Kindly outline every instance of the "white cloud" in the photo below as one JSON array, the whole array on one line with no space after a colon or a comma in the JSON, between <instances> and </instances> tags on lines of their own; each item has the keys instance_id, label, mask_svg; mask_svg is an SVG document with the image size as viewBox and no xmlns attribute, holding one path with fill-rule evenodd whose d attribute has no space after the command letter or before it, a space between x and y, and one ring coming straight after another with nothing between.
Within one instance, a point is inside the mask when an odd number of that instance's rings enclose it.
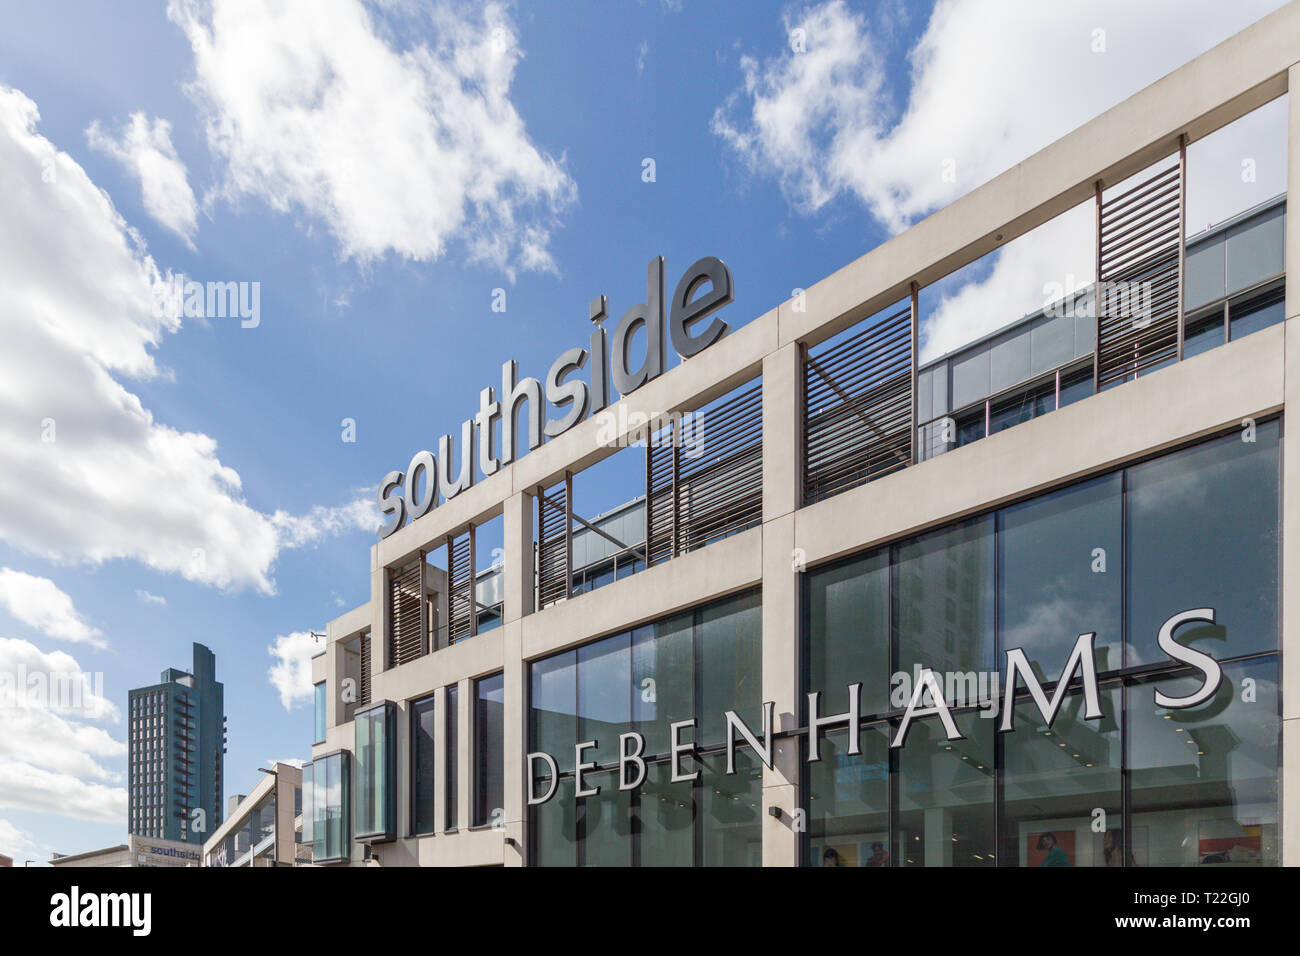
<instances>
[{"instance_id":1,"label":"white cloud","mask_svg":"<svg viewBox=\"0 0 1300 956\"><path fill-rule=\"evenodd\" d=\"M101 648L106 646L101 631L88 623L75 609L72 599L49 579L31 575L8 568L0 568L0 602L14 617L39 630L48 637L88 643Z\"/></svg>"},{"instance_id":2,"label":"white cloud","mask_svg":"<svg viewBox=\"0 0 1300 956\"><path fill-rule=\"evenodd\" d=\"M270 516L269 520L278 533L282 546L288 548L298 548L313 544L324 538L349 531L358 530L374 533L379 525L379 516L372 492L366 491L352 501L342 506L313 506L306 514L294 516L282 511L277 511Z\"/></svg>"},{"instance_id":3,"label":"white cloud","mask_svg":"<svg viewBox=\"0 0 1300 956\"><path fill-rule=\"evenodd\" d=\"M1183 0L1157 0L1142 4L1109 0L1084 5L1046 4L1036 0L940 0L911 56L910 85L900 89L889 73L882 50L895 28L889 18L875 21L838 0L784 15L783 52L767 58L742 57L743 84L716 110L711 128L757 174L776 178L791 204L809 215L844 197L860 203L888 230L897 232L1007 169L1281 5L1279 0L1247 0L1232 4L1199 3L1191 10ZM922 330L927 359L1022 317L1022 301L1041 306L1043 283L1064 280L1066 272L1091 277L1091 259L1070 226L1057 224L1015 254L996 256L984 296L966 295L963 314L928 318ZM1243 152L1235 139L1229 146L1189 148L1189 223L1196 229L1278 192L1263 182L1243 191L1239 174ZM1261 149L1272 157L1285 126L1263 137ZM804 31L805 52L796 52L786 40L795 29ZM1282 182L1284 165L1273 164L1274 184ZM1014 306L999 298L1014 285ZM1204 160L1200 172L1193 163L1194 151Z\"/></svg>"},{"instance_id":4,"label":"white cloud","mask_svg":"<svg viewBox=\"0 0 1300 956\"><path fill-rule=\"evenodd\" d=\"M127 745L91 722L107 719L121 721L120 710L103 695L103 675L84 673L75 659L63 652L44 653L28 641L0 638L0 807L55 813L86 820L120 823L126 814L126 790L116 784L121 777L102 762L126 757Z\"/></svg>"},{"instance_id":5,"label":"white cloud","mask_svg":"<svg viewBox=\"0 0 1300 956\"><path fill-rule=\"evenodd\" d=\"M47 771L31 765L0 756L0 807L52 813L87 821L120 824L127 818L128 798L126 789L83 780L71 774Z\"/></svg>"},{"instance_id":6,"label":"white cloud","mask_svg":"<svg viewBox=\"0 0 1300 956\"><path fill-rule=\"evenodd\" d=\"M256 196L278 210L325 222L346 256L364 261L390 253L414 260L439 259L453 240L463 242L469 257L505 269L554 270L548 242L558 215L576 197L576 188L560 162L537 149L508 95L520 53L513 26L500 4L490 4L478 12L442 4L427 15L437 40L396 47L359 0L299 0L273 5L250 5L221 0L171 0L167 14L182 29L194 52L196 76L190 90L206 114L209 147L226 162L223 192L229 197Z\"/></svg>"},{"instance_id":7,"label":"white cloud","mask_svg":"<svg viewBox=\"0 0 1300 956\"><path fill-rule=\"evenodd\" d=\"M298 769L302 769L305 765L305 761L299 758L283 758L285 759L271 760L267 761L265 765L269 768L273 768L275 763L280 763L292 766Z\"/></svg>"},{"instance_id":8,"label":"white cloud","mask_svg":"<svg viewBox=\"0 0 1300 956\"><path fill-rule=\"evenodd\" d=\"M289 535L288 547L313 539L293 517L258 512L242 498L240 474L217 458L217 441L205 434L179 431L160 423L117 378L151 379L160 375L152 350L180 324L177 317L153 313L153 288L163 277L139 238L77 164L37 132L37 106L20 92L0 85L0 178L5 182L5 209L0 225L0 341L0 474L0 538L26 551L55 561L93 563L130 558L158 570L222 588L251 586L273 594L272 565ZM349 526L329 519L328 508L303 520L320 535Z\"/></svg>"},{"instance_id":9,"label":"white cloud","mask_svg":"<svg viewBox=\"0 0 1300 956\"><path fill-rule=\"evenodd\" d=\"M147 590L143 589L136 589L136 596L144 603L162 606L166 606L167 602L165 597L153 594Z\"/></svg>"},{"instance_id":10,"label":"white cloud","mask_svg":"<svg viewBox=\"0 0 1300 956\"><path fill-rule=\"evenodd\" d=\"M0 854L8 856L13 860L15 866L23 866L26 860L40 861L48 854L48 848L35 843L29 834L7 820L0 818Z\"/></svg>"},{"instance_id":11,"label":"white cloud","mask_svg":"<svg viewBox=\"0 0 1300 956\"><path fill-rule=\"evenodd\" d=\"M182 238L193 249L193 239L198 230L196 198L188 182L186 167L177 154L171 140L171 124L164 119L156 118L151 121L140 111L132 115L118 138L106 133L96 120L85 131L89 145L112 156L141 182L144 208L153 219Z\"/></svg>"},{"instance_id":12,"label":"white cloud","mask_svg":"<svg viewBox=\"0 0 1300 956\"><path fill-rule=\"evenodd\" d=\"M292 710L296 705L311 702L313 698L311 659L321 646L310 632L294 632L288 635L277 636L273 645L268 647L268 653L277 660L268 671L269 680L279 693L282 704L286 710Z\"/></svg>"}]
</instances>

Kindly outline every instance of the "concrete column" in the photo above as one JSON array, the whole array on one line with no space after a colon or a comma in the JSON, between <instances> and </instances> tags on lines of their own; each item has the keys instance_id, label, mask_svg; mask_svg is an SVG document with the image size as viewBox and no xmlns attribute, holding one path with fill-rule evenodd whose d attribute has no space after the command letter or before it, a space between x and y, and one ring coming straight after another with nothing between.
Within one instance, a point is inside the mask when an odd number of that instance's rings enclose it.
<instances>
[{"instance_id":1,"label":"concrete column","mask_svg":"<svg viewBox=\"0 0 1300 956\"><path fill-rule=\"evenodd\" d=\"M775 702L776 729L789 729L798 726L800 581L795 549L795 510L800 506L803 354L799 343L792 343L765 357L763 364L763 557L762 636L763 700ZM798 788L800 766L798 737L776 743L772 770L763 770L763 861L766 866L798 866L803 819ZM770 815L773 808L780 809L780 816Z\"/></svg>"},{"instance_id":2,"label":"concrete column","mask_svg":"<svg viewBox=\"0 0 1300 956\"><path fill-rule=\"evenodd\" d=\"M1285 308L1288 319L1300 316L1300 271L1295 267L1300 266L1300 227L1295 226L1295 213L1289 207L1289 196L1300 194L1300 62L1290 67L1288 74L1288 105L1287 170L1288 220L1286 232L1286 265Z\"/></svg>"},{"instance_id":3,"label":"concrete column","mask_svg":"<svg viewBox=\"0 0 1300 956\"><path fill-rule=\"evenodd\" d=\"M1282 556L1281 658L1283 666L1281 685L1283 716L1283 745L1279 835L1284 866L1300 866L1300 826L1293 821L1300 820L1300 588L1285 586L1300 574L1300 422L1293 420L1292 409L1300 411L1300 231L1294 210L1288 210L1285 253L1286 285L1285 391L1286 435L1283 445ZM1287 197L1300 195L1300 63L1289 68Z\"/></svg>"},{"instance_id":4,"label":"concrete column","mask_svg":"<svg viewBox=\"0 0 1300 956\"><path fill-rule=\"evenodd\" d=\"M526 810L524 764L527 736L525 701L526 697L525 686L527 670L522 658L522 625L518 620L504 625L503 633L504 683L504 803L506 830L506 838L513 839L514 845L504 846L504 862L506 866L522 866L524 862L524 840L526 832Z\"/></svg>"},{"instance_id":5,"label":"concrete column","mask_svg":"<svg viewBox=\"0 0 1300 956\"><path fill-rule=\"evenodd\" d=\"M337 639L332 628L327 628L327 647L325 656L326 676L326 734L340 723L342 718L341 683L346 674L346 659L345 642Z\"/></svg>"},{"instance_id":6,"label":"concrete column","mask_svg":"<svg viewBox=\"0 0 1300 956\"><path fill-rule=\"evenodd\" d=\"M534 550L533 545L533 497L525 492L517 492L505 501L503 508L505 565L503 571L504 606L503 611L503 623L512 622L533 611Z\"/></svg>"},{"instance_id":7,"label":"concrete column","mask_svg":"<svg viewBox=\"0 0 1300 956\"><path fill-rule=\"evenodd\" d=\"M763 518L765 522L794 511L801 503L801 465L803 457L800 439L802 432L802 398L803 354L799 343L791 343L766 356L763 361L762 415L764 453L763 458Z\"/></svg>"},{"instance_id":8,"label":"concrete column","mask_svg":"<svg viewBox=\"0 0 1300 956\"><path fill-rule=\"evenodd\" d=\"M377 555L376 549L372 548L371 593L371 631L370 638L371 672L372 684L375 677L385 671L385 651L389 626L389 613L387 569L375 563Z\"/></svg>"}]
</instances>

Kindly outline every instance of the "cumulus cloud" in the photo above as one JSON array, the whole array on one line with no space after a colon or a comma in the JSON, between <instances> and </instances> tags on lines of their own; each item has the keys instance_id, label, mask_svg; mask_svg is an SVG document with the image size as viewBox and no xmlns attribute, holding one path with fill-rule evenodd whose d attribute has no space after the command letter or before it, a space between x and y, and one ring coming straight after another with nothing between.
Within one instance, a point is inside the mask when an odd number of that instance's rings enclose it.
<instances>
[{"instance_id":1,"label":"cumulus cloud","mask_svg":"<svg viewBox=\"0 0 1300 956\"><path fill-rule=\"evenodd\" d=\"M165 597L153 594L147 590L143 589L136 589L136 595L141 601L146 604L165 606L167 602Z\"/></svg>"},{"instance_id":2,"label":"cumulus cloud","mask_svg":"<svg viewBox=\"0 0 1300 956\"><path fill-rule=\"evenodd\" d=\"M839 0L786 12L782 25L782 53L741 58L742 83L715 112L711 128L755 175L774 178L793 207L810 216L845 198L861 205L888 231L897 232L982 184L1281 5L1279 0L1247 0L1233 4L1198 3L1194 12L1179 0L1134 4L1121 0L1104 0L1086 5L1045 4L1034 0L940 0L910 56L911 71L906 84L895 82L882 51L894 32L889 19L872 19ZM922 329L927 359L1021 317L1023 300L1041 306L1043 283L1091 272L1092 266L1071 226L1050 229L1015 255L1022 287L1015 304L999 309L997 295L1013 283L1011 262L982 271L979 281L992 280L988 292L962 322L953 314ZM1189 178L1208 184L1199 192L1189 187L1189 224L1197 229L1276 193L1263 179L1242 190L1241 161L1253 152L1238 141L1199 149L1199 170L1189 154ZM1274 123L1261 148L1273 159L1286 128ZM1284 182L1283 165L1272 164L1273 184Z\"/></svg>"},{"instance_id":3,"label":"cumulus cloud","mask_svg":"<svg viewBox=\"0 0 1300 956\"><path fill-rule=\"evenodd\" d=\"M414 261L439 259L454 240L463 244L469 258L504 269L554 270L548 242L558 216L576 197L576 188L561 162L542 152L532 141L508 94L521 53L512 23L499 3L475 11L441 4L428 15L435 40L397 46L360 0L299 0L273 5L249 5L225 0L171 0L167 15L182 29L193 50L196 74L190 90L205 113L209 147L225 161L223 192L227 197L254 196L276 209L327 224L345 256L365 261L391 252Z\"/></svg>"},{"instance_id":4,"label":"cumulus cloud","mask_svg":"<svg viewBox=\"0 0 1300 956\"><path fill-rule=\"evenodd\" d=\"M340 506L314 506L304 514L295 516L282 511L275 511L269 519L277 531L282 546L288 548L299 548L314 544L325 538L349 531L358 530L373 532L377 529L379 516L375 505L373 491L362 491L350 502Z\"/></svg>"},{"instance_id":5,"label":"cumulus cloud","mask_svg":"<svg viewBox=\"0 0 1300 956\"><path fill-rule=\"evenodd\" d=\"M116 785L121 777L102 762L126 757L128 747L96 723L106 720L120 722L120 710L103 695L102 674L86 674L74 658L63 652L46 653L27 641L0 637L0 807L58 813L83 820L120 823L126 812L126 789Z\"/></svg>"},{"instance_id":6,"label":"cumulus cloud","mask_svg":"<svg viewBox=\"0 0 1300 956\"><path fill-rule=\"evenodd\" d=\"M268 671L268 678L279 694L282 704L286 710L291 710L297 705L311 702L313 698L313 688L311 668L311 658L321 647L310 632L294 632L288 635L277 636L274 643L268 647L268 654L275 658L275 662Z\"/></svg>"},{"instance_id":7,"label":"cumulus cloud","mask_svg":"<svg viewBox=\"0 0 1300 956\"><path fill-rule=\"evenodd\" d=\"M16 618L52 638L88 643L101 648L105 646L101 631L88 623L75 609L72 599L49 579L28 574L8 568L0 568L0 604Z\"/></svg>"},{"instance_id":8,"label":"cumulus cloud","mask_svg":"<svg viewBox=\"0 0 1300 956\"><path fill-rule=\"evenodd\" d=\"M161 375L152 351L180 325L178 317L153 308L154 287L166 279L109 200L74 161L37 132L37 106L20 91L0 86L0 176L5 184L5 214L0 220L0 335L7 346L0 353L0 501L0 538L24 550L52 560L94 563L124 558L204 584L225 588L251 587L273 594L272 565L283 546L307 543L313 536L352 526L323 510L307 516L305 525L282 513L267 516L244 501L239 473L218 458L216 440L202 433L179 431L160 422L118 378L147 380ZM355 516L355 504L342 509Z\"/></svg>"},{"instance_id":9,"label":"cumulus cloud","mask_svg":"<svg viewBox=\"0 0 1300 956\"><path fill-rule=\"evenodd\" d=\"M147 213L160 224L182 238L193 249L193 239L198 230L196 198L189 184L185 165L178 156L171 140L171 124L162 118L149 119L142 112L135 112L117 137L105 131L98 121L92 122L85 133L90 146L111 156L124 166L141 184L144 207Z\"/></svg>"},{"instance_id":10,"label":"cumulus cloud","mask_svg":"<svg viewBox=\"0 0 1300 956\"><path fill-rule=\"evenodd\" d=\"M0 852L14 860L15 866L22 866L25 858L38 861L48 854L49 848L35 843L29 834L7 820L0 818Z\"/></svg>"}]
</instances>

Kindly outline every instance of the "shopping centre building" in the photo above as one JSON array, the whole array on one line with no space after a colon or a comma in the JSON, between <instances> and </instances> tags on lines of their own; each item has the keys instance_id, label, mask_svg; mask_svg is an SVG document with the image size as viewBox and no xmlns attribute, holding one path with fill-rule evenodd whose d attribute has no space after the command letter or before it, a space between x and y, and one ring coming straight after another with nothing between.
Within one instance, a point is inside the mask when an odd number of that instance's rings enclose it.
<instances>
[{"instance_id":1,"label":"shopping centre building","mask_svg":"<svg viewBox=\"0 0 1300 956\"><path fill-rule=\"evenodd\" d=\"M718 259L702 259L665 287L663 260L650 263L646 300L624 313L597 295L571 349L538 381L506 364L500 393L484 388L479 413L447 437L380 482L386 525L371 552L370 601L332 621L312 671L317 687L316 741L303 777L303 836L321 865L644 865L1067 866L1300 864L1300 842L1286 828L1300 808L1300 651L1300 560L1300 452L1283 438L1300 360L1300 236L1286 230L1286 194L1300 176L1300 5L1282 8L761 316L734 315L732 275ZM1093 274L1065 282L1076 262L1022 277L1041 301L979 325L997 331L922 361L920 339L951 296L955 276L984 277L1015 242L1044 244L1065 222L1084 225ZM1189 196L1218 186L1195 180L1199 145L1225 141L1266 115L1287 148L1278 189L1214 221L1188 228ZM635 476L619 502L584 513L581 493L592 474Z\"/></svg>"}]
</instances>

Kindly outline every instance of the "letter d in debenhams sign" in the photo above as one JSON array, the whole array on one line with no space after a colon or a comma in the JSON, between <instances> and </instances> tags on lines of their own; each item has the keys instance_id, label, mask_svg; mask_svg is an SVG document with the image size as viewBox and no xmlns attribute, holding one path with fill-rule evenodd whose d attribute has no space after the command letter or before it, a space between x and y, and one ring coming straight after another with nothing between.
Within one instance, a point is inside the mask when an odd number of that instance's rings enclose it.
<instances>
[{"instance_id":1,"label":"letter d in debenhams sign","mask_svg":"<svg viewBox=\"0 0 1300 956\"><path fill-rule=\"evenodd\" d=\"M489 386L480 392L480 411L461 426L461 447L456 451L452 435L441 436L438 457L426 450L415 453L406 470L387 473L377 489L377 503L387 522L377 531L382 539L436 507L439 496L448 501L474 483L476 470L486 476L515 460L520 410L527 404L528 450L538 447L544 439L556 437L610 404L609 382L625 397L665 371L667 339L683 361L720 340L730 329L715 313L734 299L731 271L720 259L710 256L698 260L685 271L669 299L665 316L664 259L658 256L648 264L646 300L628 309L619 321L609 344L604 327L594 329L589 349L571 348L560 355L543 382L531 377L518 380L515 361L504 363L500 396ZM603 294L592 301L589 315L597 324L606 318L607 299ZM634 341L644 331L645 354L639 363L634 358ZM591 360L587 382L569 376L587 367ZM501 454L497 455L495 434L501 424ZM547 419L550 406L561 414Z\"/></svg>"}]
</instances>

